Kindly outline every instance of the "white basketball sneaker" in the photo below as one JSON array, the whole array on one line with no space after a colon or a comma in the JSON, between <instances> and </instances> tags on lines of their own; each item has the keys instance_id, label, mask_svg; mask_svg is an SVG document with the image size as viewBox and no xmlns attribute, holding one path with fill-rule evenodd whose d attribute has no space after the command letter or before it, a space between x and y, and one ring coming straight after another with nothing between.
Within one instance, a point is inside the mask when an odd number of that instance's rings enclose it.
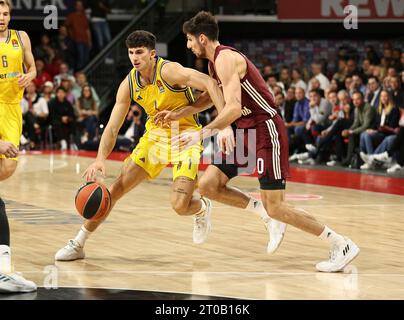
<instances>
[{"instance_id":1,"label":"white basketball sneaker","mask_svg":"<svg viewBox=\"0 0 404 320\"><path fill-rule=\"evenodd\" d=\"M20 292L21 293L32 292L37 290L37 287L35 283L31 281L25 279L22 275L18 273L6 274L0 273L0 293L16 293Z\"/></svg>"},{"instance_id":2,"label":"white basketball sneaker","mask_svg":"<svg viewBox=\"0 0 404 320\"><path fill-rule=\"evenodd\" d=\"M358 246L354 242L348 238L344 238L344 241L336 245L331 249L330 253L330 257L328 261L319 262L316 266L317 270L323 272L335 272L342 271L346 265L347 265L359 254L360 250Z\"/></svg>"},{"instance_id":3,"label":"white basketball sneaker","mask_svg":"<svg viewBox=\"0 0 404 320\"><path fill-rule=\"evenodd\" d=\"M205 242L209 233L211 229L211 215L212 205L210 200L206 198L203 198L204 203L205 201L206 207L205 212L202 214L194 215L193 243L197 244L201 244Z\"/></svg>"},{"instance_id":4,"label":"white basketball sneaker","mask_svg":"<svg viewBox=\"0 0 404 320\"><path fill-rule=\"evenodd\" d=\"M287 224L284 223L269 217L262 220L264 222L269 235L269 239L267 247L267 253L269 254L273 254L278 248L283 240L287 225Z\"/></svg>"},{"instance_id":5,"label":"white basketball sneaker","mask_svg":"<svg viewBox=\"0 0 404 320\"><path fill-rule=\"evenodd\" d=\"M84 259L85 255L83 247L76 241L73 239L71 239L66 246L61 249L57 252L55 256L55 260L60 261L71 261L80 259Z\"/></svg>"}]
</instances>

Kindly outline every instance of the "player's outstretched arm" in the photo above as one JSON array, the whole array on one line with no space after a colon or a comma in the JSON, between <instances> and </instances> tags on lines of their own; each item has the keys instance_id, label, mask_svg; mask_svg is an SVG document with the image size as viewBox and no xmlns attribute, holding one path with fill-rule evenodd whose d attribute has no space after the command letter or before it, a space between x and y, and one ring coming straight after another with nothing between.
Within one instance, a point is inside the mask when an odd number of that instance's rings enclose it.
<instances>
[{"instance_id":1,"label":"player's outstretched arm","mask_svg":"<svg viewBox=\"0 0 404 320\"><path fill-rule=\"evenodd\" d=\"M105 161L112 151L115 145L118 134L127 114L131 100L131 96L127 77L122 82L118 90L114 107L107 125L102 135L96 160L93 164L89 166L83 175L87 181L94 181L99 170L105 177Z\"/></svg>"},{"instance_id":2,"label":"player's outstretched arm","mask_svg":"<svg viewBox=\"0 0 404 320\"><path fill-rule=\"evenodd\" d=\"M20 31L19 34L20 34L23 46L24 58L24 64L27 70L25 74L20 75L18 82L18 84L22 87L26 88L31 82L33 80L36 78L37 74L34 57L33 56L32 52L30 39L27 33L23 31Z\"/></svg>"},{"instance_id":3,"label":"player's outstretched arm","mask_svg":"<svg viewBox=\"0 0 404 320\"><path fill-rule=\"evenodd\" d=\"M161 72L162 76L166 82L172 86L186 86L200 90L209 94L211 100L218 110L222 110L224 106L224 102L223 95L215 80L205 74L193 69L183 67L181 64L172 62L173 63L168 63L163 66ZM207 108L211 106L210 101L205 97L200 102L199 107L199 111L203 111L203 108Z\"/></svg>"}]
</instances>

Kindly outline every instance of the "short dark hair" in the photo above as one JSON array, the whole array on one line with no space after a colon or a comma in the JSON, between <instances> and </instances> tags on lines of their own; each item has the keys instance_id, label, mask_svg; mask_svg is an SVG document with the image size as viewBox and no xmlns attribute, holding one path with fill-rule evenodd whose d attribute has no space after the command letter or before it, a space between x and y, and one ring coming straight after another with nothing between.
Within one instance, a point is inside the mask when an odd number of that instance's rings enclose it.
<instances>
[{"instance_id":1,"label":"short dark hair","mask_svg":"<svg viewBox=\"0 0 404 320\"><path fill-rule=\"evenodd\" d=\"M374 79L378 84L379 82L379 81L378 77L371 75L373 76L369 76L367 80L369 83L369 80Z\"/></svg>"},{"instance_id":2,"label":"short dark hair","mask_svg":"<svg viewBox=\"0 0 404 320\"><path fill-rule=\"evenodd\" d=\"M126 42L127 49L132 48L145 47L151 50L155 49L156 45L156 39L155 35L147 31L143 30L136 30L127 37Z\"/></svg>"},{"instance_id":3,"label":"short dark hair","mask_svg":"<svg viewBox=\"0 0 404 320\"><path fill-rule=\"evenodd\" d=\"M183 34L190 34L194 36L198 36L204 34L208 39L213 41L218 40L219 34L219 29L217 21L215 17L209 12L203 11L198 12L194 17L187 21L183 25Z\"/></svg>"},{"instance_id":4,"label":"short dark hair","mask_svg":"<svg viewBox=\"0 0 404 320\"><path fill-rule=\"evenodd\" d=\"M364 94L362 92L358 90L354 91L352 94L352 98L354 94L359 94L363 100L364 96Z\"/></svg>"},{"instance_id":5,"label":"short dark hair","mask_svg":"<svg viewBox=\"0 0 404 320\"><path fill-rule=\"evenodd\" d=\"M308 92L310 93L314 93L321 97L322 97L322 95L319 89L312 89Z\"/></svg>"},{"instance_id":6,"label":"short dark hair","mask_svg":"<svg viewBox=\"0 0 404 320\"><path fill-rule=\"evenodd\" d=\"M61 90L62 91L66 93L67 93L66 89L64 87L60 86L56 89L56 93Z\"/></svg>"}]
</instances>

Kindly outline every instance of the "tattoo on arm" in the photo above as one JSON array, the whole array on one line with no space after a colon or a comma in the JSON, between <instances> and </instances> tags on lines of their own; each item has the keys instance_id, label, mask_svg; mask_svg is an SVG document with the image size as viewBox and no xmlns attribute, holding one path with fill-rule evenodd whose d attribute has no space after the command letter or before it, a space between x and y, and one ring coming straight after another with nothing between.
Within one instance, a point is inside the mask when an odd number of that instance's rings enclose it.
<instances>
[{"instance_id":1,"label":"tattoo on arm","mask_svg":"<svg viewBox=\"0 0 404 320\"><path fill-rule=\"evenodd\" d=\"M173 190L175 191L174 192L182 194L188 195L188 192L181 188L177 188Z\"/></svg>"}]
</instances>

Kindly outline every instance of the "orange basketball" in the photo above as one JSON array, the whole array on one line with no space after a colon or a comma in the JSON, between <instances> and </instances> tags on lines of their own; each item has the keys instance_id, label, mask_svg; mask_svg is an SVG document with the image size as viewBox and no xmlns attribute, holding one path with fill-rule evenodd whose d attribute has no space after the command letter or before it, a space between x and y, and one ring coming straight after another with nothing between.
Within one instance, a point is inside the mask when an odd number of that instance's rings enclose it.
<instances>
[{"instance_id":1,"label":"orange basketball","mask_svg":"<svg viewBox=\"0 0 404 320\"><path fill-rule=\"evenodd\" d=\"M111 201L111 197L108 189L102 184L95 182L88 182L79 188L75 197L75 202L76 208L80 215L86 219L93 220L98 220L104 217L108 212L110 208Z\"/></svg>"}]
</instances>

